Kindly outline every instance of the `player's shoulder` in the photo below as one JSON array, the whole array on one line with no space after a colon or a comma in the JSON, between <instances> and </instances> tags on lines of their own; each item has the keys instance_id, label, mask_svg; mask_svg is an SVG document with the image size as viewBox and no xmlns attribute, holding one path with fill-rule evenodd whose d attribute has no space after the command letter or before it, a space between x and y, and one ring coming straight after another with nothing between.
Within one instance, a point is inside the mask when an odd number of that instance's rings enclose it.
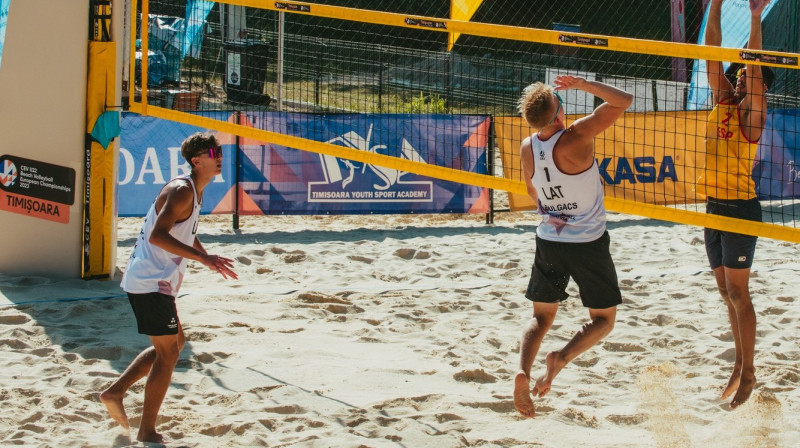
<instances>
[{"instance_id":1,"label":"player's shoulder","mask_svg":"<svg viewBox=\"0 0 800 448\"><path fill-rule=\"evenodd\" d=\"M191 199L194 195L194 189L188 178L174 178L164 188L165 193L171 197L180 200Z\"/></svg>"}]
</instances>

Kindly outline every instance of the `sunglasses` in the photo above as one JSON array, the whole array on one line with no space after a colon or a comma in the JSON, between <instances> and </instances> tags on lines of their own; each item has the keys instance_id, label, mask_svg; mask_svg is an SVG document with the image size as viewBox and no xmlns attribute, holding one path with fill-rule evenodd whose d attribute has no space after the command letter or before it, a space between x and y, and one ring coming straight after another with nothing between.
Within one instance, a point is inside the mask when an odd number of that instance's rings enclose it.
<instances>
[{"instance_id":1,"label":"sunglasses","mask_svg":"<svg viewBox=\"0 0 800 448\"><path fill-rule=\"evenodd\" d=\"M548 124L549 125L553 123L555 123L554 122L558 116L562 108L563 103L563 99L562 98L557 91L553 91L558 100L559 105L558 106L557 110L553 118Z\"/></svg>"},{"instance_id":2,"label":"sunglasses","mask_svg":"<svg viewBox=\"0 0 800 448\"><path fill-rule=\"evenodd\" d=\"M210 158L217 158L222 157L222 147L220 146L216 146L209 148L207 151L203 151L197 154L197 156L200 156L207 153Z\"/></svg>"}]
</instances>

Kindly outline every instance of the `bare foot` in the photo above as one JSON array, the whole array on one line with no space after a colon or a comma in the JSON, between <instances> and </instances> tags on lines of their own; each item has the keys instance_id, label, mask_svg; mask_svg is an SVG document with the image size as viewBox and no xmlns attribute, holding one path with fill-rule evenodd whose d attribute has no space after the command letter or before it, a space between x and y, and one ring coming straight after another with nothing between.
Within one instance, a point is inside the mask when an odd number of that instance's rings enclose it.
<instances>
[{"instance_id":1,"label":"bare foot","mask_svg":"<svg viewBox=\"0 0 800 448\"><path fill-rule=\"evenodd\" d=\"M141 442L160 443L158 444L165 443L165 439L164 436L158 433L154 432L148 434L144 434L140 431L137 436L137 440Z\"/></svg>"},{"instance_id":2,"label":"bare foot","mask_svg":"<svg viewBox=\"0 0 800 448\"><path fill-rule=\"evenodd\" d=\"M542 377L538 378L534 387L532 390L533 394L541 398L547 394L550 390L552 382L565 364L560 359L560 353L556 351L552 351L546 357L546 373Z\"/></svg>"},{"instance_id":3,"label":"bare foot","mask_svg":"<svg viewBox=\"0 0 800 448\"><path fill-rule=\"evenodd\" d=\"M535 407L529 391L529 378L521 371L515 376L514 395L514 403L517 410L524 418L533 418L535 415Z\"/></svg>"},{"instance_id":4,"label":"bare foot","mask_svg":"<svg viewBox=\"0 0 800 448\"><path fill-rule=\"evenodd\" d=\"M734 409L741 405L748 400L754 388L756 381L754 375L742 375L740 382L733 399L730 404L730 408Z\"/></svg>"},{"instance_id":5,"label":"bare foot","mask_svg":"<svg viewBox=\"0 0 800 448\"><path fill-rule=\"evenodd\" d=\"M122 401L122 395L116 394L107 390L105 390L100 394L99 399L106 407L111 417L121 426L126 429L131 429L128 420Z\"/></svg>"},{"instance_id":6,"label":"bare foot","mask_svg":"<svg viewBox=\"0 0 800 448\"><path fill-rule=\"evenodd\" d=\"M720 399L724 400L730 397L738 388L740 383L741 373L741 367L734 367L733 373L732 373L728 383L721 395Z\"/></svg>"}]
</instances>

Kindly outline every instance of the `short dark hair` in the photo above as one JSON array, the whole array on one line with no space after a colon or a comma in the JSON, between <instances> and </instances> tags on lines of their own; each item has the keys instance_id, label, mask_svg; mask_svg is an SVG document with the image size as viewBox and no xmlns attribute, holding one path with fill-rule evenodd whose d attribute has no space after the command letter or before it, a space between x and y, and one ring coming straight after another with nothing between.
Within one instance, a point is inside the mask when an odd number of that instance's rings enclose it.
<instances>
[{"instance_id":1,"label":"short dark hair","mask_svg":"<svg viewBox=\"0 0 800 448\"><path fill-rule=\"evenodd\" d=\"M736 74L738 70L744 67L744 64L736 62L731 64L725 72L725 75L731 83L734 87L736 83ZM761 66L762 78L762 83L769 89L773 83L775 75L772 69L767 66Z\"/></svg>"},{"instance_id":2,"label":"short dark hair","mask_svg":"<svg viewBox=\"0 0 800 448\"><path fill-rule=\"evenodd\" d=\"M214 134L210 132L196 132L185 139L181 146L181 153L185 160L191 164L191 159L214 147L219 146Z\"/></svg>"}]
</instances>

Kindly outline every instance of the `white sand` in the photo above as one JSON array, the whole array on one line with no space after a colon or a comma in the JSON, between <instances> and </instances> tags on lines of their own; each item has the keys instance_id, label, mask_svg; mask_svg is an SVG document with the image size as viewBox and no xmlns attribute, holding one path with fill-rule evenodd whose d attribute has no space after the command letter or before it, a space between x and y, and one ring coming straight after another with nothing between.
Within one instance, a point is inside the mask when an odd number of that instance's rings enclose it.
<instances>
[{"instance_id":1,"label":"white sand","mask_svg":"<svg viewBox=\"0 0 800 448\"><path fill-rule=\"evenodd\" d=\"M622 215L610 215L612 250L624 295L615 331L559 374L548 397L536 401L538 417L522 420L513 408L512 394L521 327L532 311L523 295L532 262L536 218L528 214L499 214L495 225L484 225L483 216L243 217L240 231L232 231L231 216L203 217L199 234L210 252L236 258L240 281L226 281L197 264L191 264L178 306L188 340L161 411L158 429L174 441L166 446L217 447L261 446L360 447L633 447L800 446L800 304L798 299L799 245L760 239L750 284L759 321L756 358L758 386L749 403L732 412L717 398L730 373L734 346L724 309L706 263L701 229ZM134 317L116 281L71 281L0 275L0 446L143 446L131 441L139 422L144 380L132 387L125 402L134 429L130 434L114 424L96 397L149 342L136 332ZM544 353L562 346L586 318L573 285L533 368L535 377L542 373ZM127 218L119 222L119 268L124 267L142 220Z\"/></svg>"}]
</instances>

